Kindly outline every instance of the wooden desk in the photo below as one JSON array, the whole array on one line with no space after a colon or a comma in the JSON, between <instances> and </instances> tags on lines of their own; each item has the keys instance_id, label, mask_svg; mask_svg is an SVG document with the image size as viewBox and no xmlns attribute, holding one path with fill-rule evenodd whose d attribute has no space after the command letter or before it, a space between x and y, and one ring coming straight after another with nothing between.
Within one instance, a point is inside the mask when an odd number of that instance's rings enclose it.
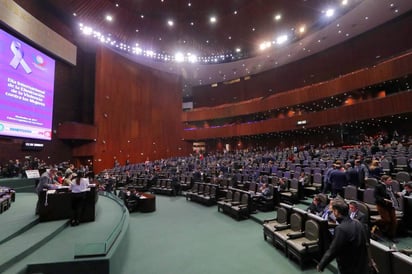
<instances>
[{"instance_id":1,"label":"wooden desk","mask_svg":"<svg viewBox=\"0 0 412 274\"><path fill-rule=\"evenodd\" d=\"M72 192L56 192L52 194L47 194L47 191L43 191L40 195L39 220L41 222L57 220L68 219L72 217L72 213L71 202ZM95 205L97 201L98 197L96 187L91 187L89 192L88 190L86 193L85 207L83 213L80 219L80 222L87 222L95 220ZM47 205L46 202L46 196L47 198Z\"/></svg>"},{"instance_id":2,"label":"wooden desk","mask_svg":"<svg viewBox=\"0 0 412 274\"><path fill-rule=\"evenodd\" d=\"M156 196L152 194L146 193L142 193L139 199L138 208L139 211L142 212L152 212L156 210Z\"/></svg>"}]
</instances>

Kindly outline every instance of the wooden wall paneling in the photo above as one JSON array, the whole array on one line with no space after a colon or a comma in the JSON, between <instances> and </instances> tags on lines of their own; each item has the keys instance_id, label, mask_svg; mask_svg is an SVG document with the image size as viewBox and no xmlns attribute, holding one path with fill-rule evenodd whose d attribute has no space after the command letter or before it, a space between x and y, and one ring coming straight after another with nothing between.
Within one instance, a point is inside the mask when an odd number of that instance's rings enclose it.
<instances>
[{"instance_id":1,"label":"wooden wall paneling","mask_svg":"<svg viewBox=\"0 0 412 274\"><path fill-rule=\"evenodd\" d=\"M322 52L289 64L261 73L251 75L251 79L247 81L242 80L238 83L230 85L223 85L219 83L218 88L212 88L208 85L193 88L193 99L195 108L202 107L212 107L224 104L239 102L260 97L266 97L277 93L302 87L329 80L365 67L372 66L381 60L395 56L412 48L412 37L410 34L410 27L412 24L412 14L409 13L404 16L343 43L330 48Z\"/></svg>"},{"instance_id":2,"label":"wooden wall paneling","mask_svg":"<svg viewBox=\"0 0 412 274\"><path fill-rule=\"evenodd\" d=\"M214 138L228 138L236 136L241 136L254 135L273 132L277 132L295 130L301 128L296 125L298 120L308 120L307 128L311 128L325 126L337 125L341 123L348 123L354 121L389 116L397 114L412 112L412 99L411 101L412 92L408 91L392 95L387 97L374 99L367 101L355 104L327 110L319 112L307 113L303 115L280 119L271 119L259 122L236 125L217 128L205 128L187 131L184 131L184 138L187 140L202 140Z\"/></svg>"},{"instance_id":3,"label":"wooden wall paneling","mask_svg":"<svg viewBox=\"0 0 412 274\"><path fill-rule=\"evenodd\" d=\"M276 94L263 99L257 99L239 103L207 108L185 112L182 115L182 122L192 121L211 120L224 117L244 115L298 104L314 101L320 99L338 95L342 93L347 92L385 81L401 77L408 74L412 73L412 53L408 53L384 62L371 68L362 69L332 80L289 91L288 92Z\"/></svg>"},{"instance_id":4,"label":"wooden wall paneling","mask_svg":"<svg viewBox=\"0 0 412 274\"><path fill-rule=\"evenodd\" d=\"M142 162L147 159L151 160L180 155L188 153L188 143L182 140L183 125L181 121L181 79L175 75L156 71L134 63L105 48L99 48L97 53L96 74L95 123L98 129L98 135L95 146L95 168L99 169L112 167L114 160L118 160L120 164L124 164L126 160L133 162Z\"/></svg>"}]
</instances>

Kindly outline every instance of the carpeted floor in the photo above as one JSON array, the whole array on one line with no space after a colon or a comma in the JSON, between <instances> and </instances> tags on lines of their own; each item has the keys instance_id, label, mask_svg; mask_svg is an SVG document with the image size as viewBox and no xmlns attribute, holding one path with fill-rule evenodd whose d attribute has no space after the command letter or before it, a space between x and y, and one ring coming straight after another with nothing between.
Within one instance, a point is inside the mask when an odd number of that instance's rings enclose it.
<instances>
[{"instance_id":1,"label":"carpeted floor","mask_svg":"<svg viewBox=\"0 0 412 274\"><path fill-rule=\"evenodd\" d=\"M292 262L267 242L263 240L262 226L252 220L237 221L217 211L216 206L208 207L187 201L182 197L168 197L157 195L157 211L152 213L132 213L130 217L129 236L129 243L124 252L124 266L122 273L128 274L137 273L153 274L164 273L172 274L215 273L230 274L257 273L261 274L270 273L317 273L313 267L302 272L296 263ZM327 270L323 273L331 273Z\"/></svg>"}]
</instances>

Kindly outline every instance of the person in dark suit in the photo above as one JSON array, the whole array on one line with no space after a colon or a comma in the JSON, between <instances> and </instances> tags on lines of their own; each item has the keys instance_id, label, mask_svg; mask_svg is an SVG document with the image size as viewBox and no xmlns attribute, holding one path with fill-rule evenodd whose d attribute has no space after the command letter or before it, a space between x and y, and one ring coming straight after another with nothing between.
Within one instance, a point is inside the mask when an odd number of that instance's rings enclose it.
<instances>
[{"instance_id":1,"label":"person in dark suit","mask_svg":"<svg viewBox=\"0 0 412 274\"><path fill-rule=\"evenodd\" d=\"M318 272L322 272L326 266L335 258L336 258L337 263L340 274L350 274L354 273L365 274L369 273L368 256L368 249L367 251L368 239L367 234L363 225L358 220L352 220L349 216L349 209L347 204L343 201L339 200L332 201L332 208L333 212L336 217L339 224L335 229L335 235L329 248L323 256L317 267Z\"/></svg>"},{"instance_id":2,"label":"person in dark suit","mask_svg":"<svg viewBox=\"0 0 412 274\"><path fill-rule=\"evenodd\" d=\"M360 186L360 178L359 169L354 167L349 163L347 163L345 164L346 174L348 184L358 187Z\"/></svg>"},{"instance_id":3,"label":"person in dark suit","mask_svg":"<svg viewBox=\"0 0 412 274\"><path fill-rule=\"evenodd\" d=\"M362 224L367 225L368 225L368 221L365 214L360 211L359 212L358 203L355 201L351 201L349 204L350 217L351 219L355 219L362 223Z\"/></svg>"},{"instance_id":4,"label":"person in dark suit","mask_svg":"<svg viewBox=\"0 0 412 274\"><path fill-rule=\"evenodd\" d=\"M43 172L36 187L36 191L38 196L38 200L36 205L36 209L35 211L36 215L39 214L40 202L40 196L41 192L45 189L55 189L56 187L55 183L56 183L55 179L58 169L54 167L51 167L47 172L47 170Z\"/></svg>"},{"instance_id":5,"label":"person in dark suit","mask_svg":"<svg viewBox=\"0 0 412 274\"><path fill-rule=\"evenodd\" d=\"M335 163L336 168L330 173L330 177L329 179L331 184L332 190L332 192L331 197L335 197L339 194L342 198L344 195L344 188L347 184L347 180L345 171L340 162Z\"/></svg>"},{"instance_id":6,"label":"person in dark suit","mask_svg":"<svg viewBox=\"0 0 412 274\"><path fill-rule=\"evenodd\" d=\"M395 241L394 238L396 236L397 224L397 220L395 210L400 208L399 204L396 198L397 193L394 192L392 188L392 178L387 175L383 175L379 184L375 186L374 193L377 209L381 219L378 224L378 226L391 240Z\"/></svg>"}]
</instances>

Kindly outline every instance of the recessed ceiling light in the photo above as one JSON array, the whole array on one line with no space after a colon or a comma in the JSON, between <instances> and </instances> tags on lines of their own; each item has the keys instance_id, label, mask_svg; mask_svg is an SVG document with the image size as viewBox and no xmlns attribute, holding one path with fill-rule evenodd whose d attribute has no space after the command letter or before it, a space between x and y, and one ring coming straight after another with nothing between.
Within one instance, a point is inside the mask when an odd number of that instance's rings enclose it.
<instances>
[{"instance_id":1,"label":"recessed ceiling light","mask_svg":"<svg viewBox=\"0 0 412 274\"><path fill-rule=\"evenodd\" d=\"M77 14L75 13L73 13L73 16L77 16Z\"/></svg>"},{"instance_id":2,"label":"recessed ceiling light","mask_svg":"<svg viewBox=\"0 0 412 274\"><path fill-rule=\"evenodd\" d=\"M190 8L192 4L191 3L190 1L188 4L188 5Z\"/></svg>"},{"instance_id":3,"label":"recessed ceiling light","mask_svg":"<svg viewBox=\"0 0 412 274\"><path fill-rule=\"evenodd\" d=\"M278 21L282 18L281 14L276 14L274 18L277 22Z\"/></svg>"},{"instance_id":4,"label":"recessed ceiling light","mask_svg":"<svg viewBox=\"0 0 412 274\"><path fill-rule=\"evenodd\" d=\"M210 22L212 23L216 23L217 22L217 18L215 16L211 16L213 17L210 17Z\"/></svg>"},{"instance_id":5,"label":"recessed ceiling light","mask_svg":"<svg viewBox=\"0 0 412 274\"><path fill-rule=\"evenodd\" d=\"M113 18L111 15L106 15L106 18L105 19L110 22L114 19Z\"/></svg>"},{"instance_id":6,"label":"recessed ceiling light","mask_svg":"<svg viewBox=\"0 0 412 274\"><path fill-rule=\"evenodd\" d=\"M335 11L334 9L328 9L325 13L327 17L332 17L334 15Z\"/></svg>"},{"instance_id":7,"label":"recessed ceiling light","mask_svg":"<svg viewBox=\"0 0 412 274\"><path fill-rule=\"evenodd\" d=\"M342 0L341 4L343 5L347 5L348 4L348 0Z\"/></svg>"},{"instance_id":8,"label":"recessed ceiling light","mask_svg":"<svg viewBox=\"0 0 412 274\"><path fill-rule=\"evenodd\" d=\"M237 15L238 11L235 10L233 13L235 14L233 15Z\"/></svg>"},{"instance_id":9,"label":"recessed ceiling light","mask_svg":"<svg viewBox=\"0 0 412 274\"><path fill-rule=\"evenodd\" d=\"M301 26L299 29L300 34L301 33L304 33L306 30L305 26Z\"/></svg>"},{"instance_id":10,"label":"recessed ceiling light","mask_svg":"<svg viewBox=\"0 0 412 274\"><path fill-rule=\"evenodd\" d=\"M174 25L174 21L172 20L168 20L167 22L168 26L173 26Z\"/></svg>"}]
</instances>

